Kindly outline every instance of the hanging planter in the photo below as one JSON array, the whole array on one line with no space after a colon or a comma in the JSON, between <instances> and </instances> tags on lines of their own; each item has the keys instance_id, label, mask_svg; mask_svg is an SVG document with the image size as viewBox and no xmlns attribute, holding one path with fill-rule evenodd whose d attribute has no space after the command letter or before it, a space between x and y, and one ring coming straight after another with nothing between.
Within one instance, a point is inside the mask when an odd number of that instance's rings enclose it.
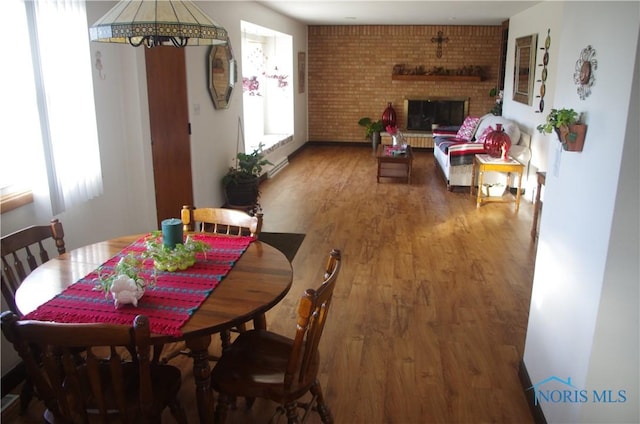
<instances>
[{"instance_id":1,"label":"hanging planter","mask_svg":"<svg viewBox=\"0 0 640 424\"><path fill-rule=\"evenodd\" d=\"M578 122L580 117L578 113L572 109L552 109L547 116L545 123L537 126L537 130L541 133L550 133L554 130L565 151L580 152L583 150L587 126Z\"/></svg>"},{"instance_id":2,"label":"hanging planter","mask_svg":"<svg viewBox=\"0 0 640 424\"><path fill-rule=\"evenodd\" d=\"M583 124L574 124L570 125L564 125L559 128L556 128L556 132L561 143L565 151L580 152L583 150L586 135L587 125Z\"/></svg>"}]
</instances>

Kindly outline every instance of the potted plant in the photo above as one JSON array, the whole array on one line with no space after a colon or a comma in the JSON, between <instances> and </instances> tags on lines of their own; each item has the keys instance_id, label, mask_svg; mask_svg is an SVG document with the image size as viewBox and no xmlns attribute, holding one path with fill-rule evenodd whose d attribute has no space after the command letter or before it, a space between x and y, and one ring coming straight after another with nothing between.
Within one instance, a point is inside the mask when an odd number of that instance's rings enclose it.
<instances>
[{"instance_id":1,"label":"potted plant","mask_svg":"<svg viewBox=\"0 0 640 424\"><path fill-rule=\"evenodd\" d=\"M495 97L496 101L494 105L490 111L488 112L496 116L502 116L503 94L503 90L498 90L496 86L490 90L489 95L491 97Z\"/></svg>"},{"instance_id":2,"label":"potted plant","mask_svg":"<svg viewBox=\"0 0 640 424\"><path fill-rule=\"evenodd\" d=\"M265 158L262 152L264 144L260 143L256 149L249 153L239 152L236 154L235 165L231 167L222 179L227 205L234 207L250 207L256 205L259 196L258 183L264 165L274 165Z\"/></svg>"},{"instance_id":3,"label":"potted plant","mask_svg":"<svg viewBox=\"0 0 640 424\"><path fill-rule=\"evenodd\" d=\"M586 125L579 123L580 116L574 109L552 109L547 116L545 123L536 127L539 132L549 134L554 130L562 144L564 150L571 151L582 151L584 143L586 131Z\"/></svg>"},{"instance_id":4,"label":"potted plant","mask_svg":"<svg viewBox=\"0 0 640 424\"><path fill-rule=\"evenodd\" d=\"M372 145L375 150L380 143L381 139L380 133L384 128L382 120L373 121L368 117L362 117L358 122L359 125L365 127L366 131L365 136L366 139L370 139L372 141Z\"/></svg>"}]
</instances>

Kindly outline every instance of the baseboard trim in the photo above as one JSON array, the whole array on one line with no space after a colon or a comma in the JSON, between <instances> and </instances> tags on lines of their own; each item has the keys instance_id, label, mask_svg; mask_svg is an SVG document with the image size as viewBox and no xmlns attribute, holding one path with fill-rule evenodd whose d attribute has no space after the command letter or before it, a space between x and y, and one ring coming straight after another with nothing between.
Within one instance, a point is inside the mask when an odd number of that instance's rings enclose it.
<instances>
[{"instance_id":1,"label":"baseboard trim","mask_svg":"<svg viewBox=\"0 0 640 424\"><path fill-rule=\"evenodd\" d=\"M541 407L535 401L535 392L530 389L533 385L525 365L524 360L521 359L519 368L518 375L522 388L533 417L535 424L547 424L547 422Z\"/></svg>"},{"instance_id":2,"label":"baseboard trim","mask_svg":"<svg viewBox=\"0 0 640 424\"><path fill-rule=\"evenodd\" d=\"M355 142L351 141L349 142L327 141L308 141L302 146L338 146L353 147L372 148L372 144L368 141L362 142ZM418 147L412 146L413 151L429 151L433 152L434 148L432 147Z\"/></svg>"},{"instance_id":3,"label":"baseboard trim","mask_svg":"<svg viewBox=\"0 0 640 424\"><path fill-rule=\"evenodd\" d=\"M351 142L328 141L308 141L304 144L311 146L336 146L359 147L363 147L372 148L372 145L370 141L356 142L349 141Z\"/></svg>"},{"instance_id":4,"label":"baseboard trim","mask_svg":"<svg viewBox=\"0 0 640 424\"><path fill-rule=\"evenodd\" d=\"M15 389L17 387L25 380L26 376L26 369L23 362L19 362L18 364L1 377L1 397L5 396Z\"/></svg>"}]
</instances>

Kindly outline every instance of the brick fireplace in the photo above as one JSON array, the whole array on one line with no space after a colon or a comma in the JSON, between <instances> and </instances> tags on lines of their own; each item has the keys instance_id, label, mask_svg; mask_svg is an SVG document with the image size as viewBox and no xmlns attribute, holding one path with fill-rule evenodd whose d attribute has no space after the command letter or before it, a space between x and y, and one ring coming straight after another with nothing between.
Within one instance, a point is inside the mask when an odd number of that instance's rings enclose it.
<instances>
[{"instance_id":1,"label":"brick fireplace","mask_svg":"<svg viewBox=\"0 0 640 424\"><path fill-rule=\"evenodd\" d=\"M409 132L431 133L433 125L446 126L457 125L461 125L468 114L469 106L469 98L439 98L416 99L404 99L404 113L405 121L403 127Z\"/></svg>"}]
</instances>

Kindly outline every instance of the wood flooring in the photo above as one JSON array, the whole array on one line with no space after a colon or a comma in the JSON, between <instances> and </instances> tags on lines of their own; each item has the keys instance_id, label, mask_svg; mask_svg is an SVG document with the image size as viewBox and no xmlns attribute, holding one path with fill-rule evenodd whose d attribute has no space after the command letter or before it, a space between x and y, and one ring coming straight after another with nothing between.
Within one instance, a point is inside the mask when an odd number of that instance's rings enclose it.
<instances>
[{"instance_id":1,"label":"wood flooring","mask_svg":"<svg viewBox=\"0 0 640 424\"><path fill-rule=\"evenodd\" d=\"M369 147L310 145L291 158L289 166L261 185L261 202L264 212L264 231L306 233L305 238L293 262L294 283L287 297L267 314L268 328L286 335L293 335L297 302L304 289L318 285L329 249L341 248L343 263L326 328L320 346L322 354L320 380L327 401L337 424L418 423L533 423L517 374L524 347L536 247L530 236L533 208L530 202L523 201L517 214L510 204L488 204L478 208L466 189L449 192L434 162L432 151L415 150L411 185L384 179L376 184L376 159ZM242 399L236 411L231 411L229 423L266 423L276 406L258 399L250 412L245 411ZM184 379L180 397L189 414L190 422L197 422L189 358L181 357L171 363L182 367ZM27 415L6 423L40 423L41 406L36 401ZM320 423L315 413L307 422Z\"/></svg>"}]
</instances>

